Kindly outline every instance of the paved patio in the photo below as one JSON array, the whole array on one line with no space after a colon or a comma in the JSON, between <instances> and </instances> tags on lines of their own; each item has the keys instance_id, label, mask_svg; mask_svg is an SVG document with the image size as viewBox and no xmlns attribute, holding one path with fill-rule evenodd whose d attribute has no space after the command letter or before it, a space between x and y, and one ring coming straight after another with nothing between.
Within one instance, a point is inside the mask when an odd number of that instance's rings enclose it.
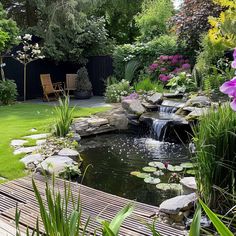
<instances>
[{"instance_id":1,"label":"paved patio","mask_svg":"<svg viewBox=\"0 0 236 236\"><path fill-rule=\"evenodd\" d=\"M76 106L74 105L81 107L111 107L111 105L106 103L104 97L100 96L95 96L89 99L81 100L80 100L72 98L70 102L71 106ZM27 100L26 103L44 104L47 105L58 105L58 101L44 102L43 103L42 99L34 99L30 100Z\"/></svg>"}]
</instances>

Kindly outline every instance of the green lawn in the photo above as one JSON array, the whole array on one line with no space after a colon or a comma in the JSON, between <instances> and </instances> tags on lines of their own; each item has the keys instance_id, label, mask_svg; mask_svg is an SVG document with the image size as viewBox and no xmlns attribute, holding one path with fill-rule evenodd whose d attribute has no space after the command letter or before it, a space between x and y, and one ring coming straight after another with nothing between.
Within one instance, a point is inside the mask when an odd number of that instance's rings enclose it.
<instances>
[{"instance_id":1,"label":"green lawn","mask_svg":"<svg viewBox=\"0 0 236 236\"><path fill-rule=\"evenodd\" d=\"M10 106L0 106L0 176L4 177L10 180L21 177L25 175L24 168L23 164L18 161L25 155L13 155L13 149L9 145L12 139L20 138L25 135L32 134L31 130L29 129L36 128L38 133L43 132L48 132L50 127L53 123L53 117L54 107L49 105L27 104L20 103ZM75 117L84 116L88 116L95 113L103 111L109 108L100 107L98 108L76 108L74 115Z\"/></svg>"}]
</instances>

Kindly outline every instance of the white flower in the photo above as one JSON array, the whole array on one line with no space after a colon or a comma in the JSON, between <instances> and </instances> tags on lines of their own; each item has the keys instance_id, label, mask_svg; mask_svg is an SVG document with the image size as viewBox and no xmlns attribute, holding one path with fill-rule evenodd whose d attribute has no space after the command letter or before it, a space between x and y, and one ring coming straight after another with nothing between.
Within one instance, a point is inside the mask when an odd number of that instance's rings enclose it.
<instances>
[{"instance_id":1,"label":"white flower","mask_svg":"<svg viewBox=\"0 0 236 236\"><path fill-rule=\"evenodd\" d=\"M23 38L23 39L31 41L32 39L32 35L28 34L25 34Z\"/></svg>"}]
</instances>

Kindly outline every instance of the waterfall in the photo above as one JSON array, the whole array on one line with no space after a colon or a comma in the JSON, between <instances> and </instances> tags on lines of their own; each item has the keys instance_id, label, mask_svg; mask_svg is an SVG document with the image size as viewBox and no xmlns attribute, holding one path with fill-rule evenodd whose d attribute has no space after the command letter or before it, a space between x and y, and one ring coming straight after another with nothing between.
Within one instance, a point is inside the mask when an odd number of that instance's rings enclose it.
<instances>
[{"instance_id":1,"label":"waterfall","mask_svg":"<svg viewBox=\"0 0 236 236\"><path fill-rule=\"evenodd\" d=\"M154 120L152 126L152 131L155 138L156 139L159 141L164 141L166 133L167 127L167 123L168 125L169 120L160 120L156 119L158 120Z\"/></svg>"},{"instance_id":2,"label":"waterfall","mask_svg":"<svg viewBox=\"0 0 236 236\"><path fill-rule=\"evenodd\" d=\"M159 109L160 112L169 113L175 113L177 109L176 107L168 106L160 106L160 111Z\"/></svg>"}]
</instances>

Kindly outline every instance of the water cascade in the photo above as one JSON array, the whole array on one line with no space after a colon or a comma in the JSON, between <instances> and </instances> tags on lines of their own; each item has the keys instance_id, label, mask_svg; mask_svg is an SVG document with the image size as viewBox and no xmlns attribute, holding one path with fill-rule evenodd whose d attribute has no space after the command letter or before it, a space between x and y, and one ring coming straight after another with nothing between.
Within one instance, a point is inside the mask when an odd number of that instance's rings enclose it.
<instances>
[{"instance_id":1,"label":"water cascade","mask_svg":"<svg viewBox=\"0 0 236 236\"><path fill-rule=\"evenodd\" d=\"M160 110L158 111L165 113L174 113L178 110L177 109L176 107L168 106L160 106Z\"/></svg>"},{"instance_id":2,"label":"water cascade","mask_svg":"<svg viewBox=\"0 0 236 236\"><path fill-rule=\"evenodd\" d=\"M164 141L165 139L166 132L168 125L169 120L159 120L157 119L153 121L151 133L152 133L154 138L159 141Z\"/></svg>"}]
</instances>

